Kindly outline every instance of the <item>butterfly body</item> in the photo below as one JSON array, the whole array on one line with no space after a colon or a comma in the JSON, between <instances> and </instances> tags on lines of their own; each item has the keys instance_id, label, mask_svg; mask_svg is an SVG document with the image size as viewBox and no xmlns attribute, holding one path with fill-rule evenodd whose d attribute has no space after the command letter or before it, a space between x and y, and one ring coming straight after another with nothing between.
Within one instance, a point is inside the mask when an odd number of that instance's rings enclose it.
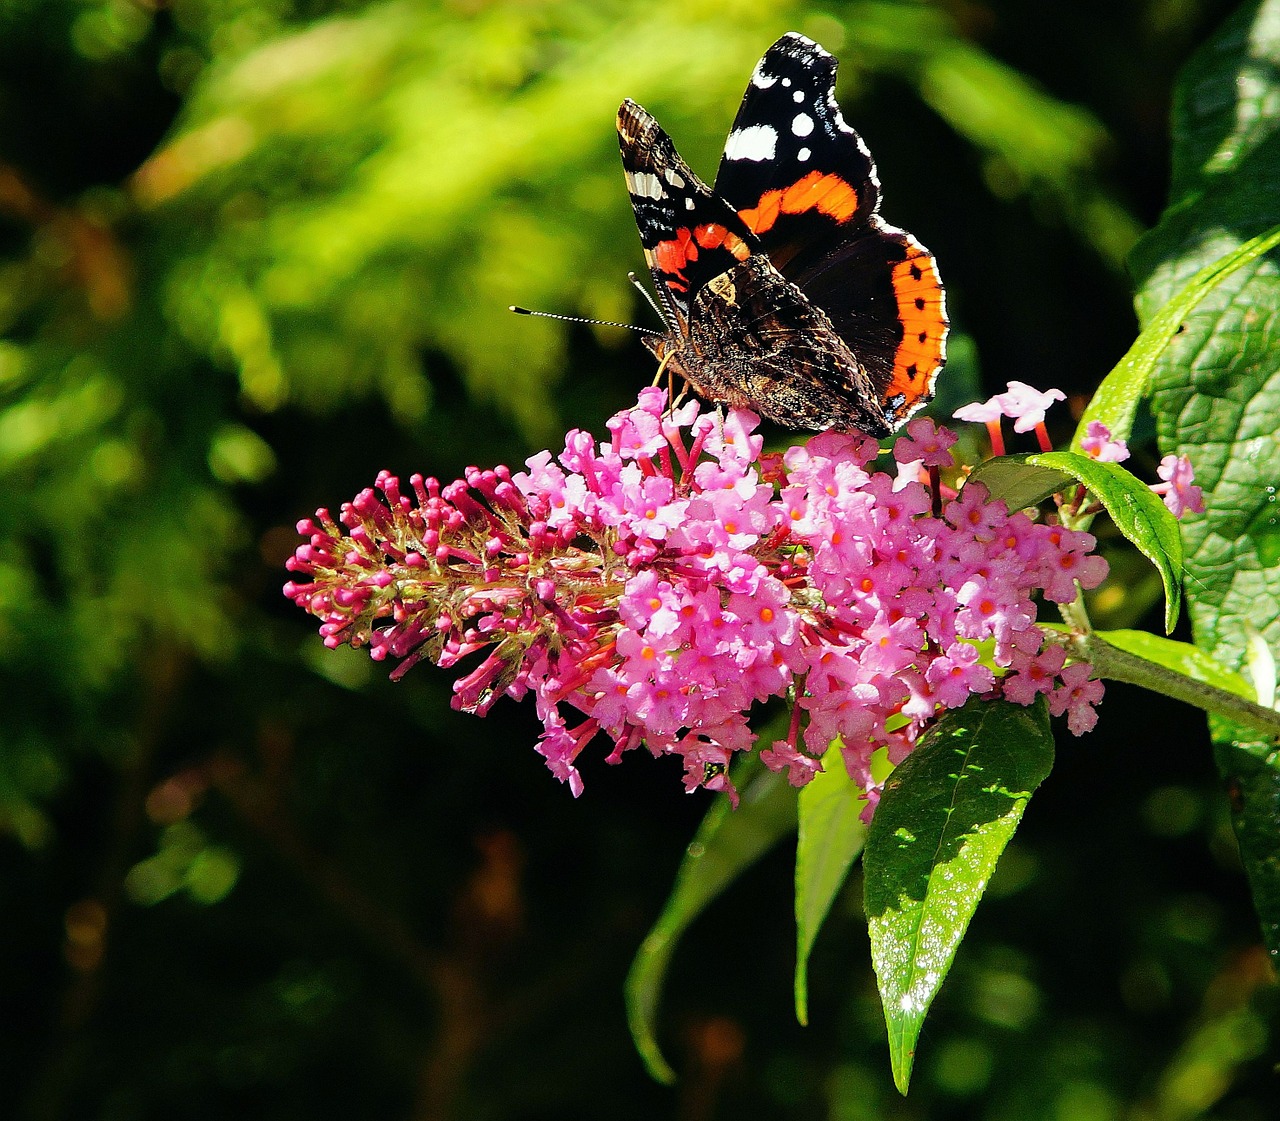
<instances>
[{"instance_id":1,"label":"butterfly body","mask_svg":"<svg viewBox=\"0 0 1280 1121\"><path fill-rule=\"evenodd\" d=\"M874 389L865 370L839 336L826 313L806 299L762 256L753 256L710 280L696 295L686 334L672 331L644 340L648 349L702 397L729 406L750 409L790 427L819 430L833 427L881 436L889 432L874 401Z\"/></svg>"},{"instance_id":2,"label":"butterfly body","mask_svg":"<svg viewBox=\"0 0 1280 1121\"><path fill-rule=\"evenodd\" d=\"M624 169L644 251L668 323L665 333L645 340L649 349L701 395L713 401L751 409L790 428L857 430L879 438L893 431L931 398L937 374L945 359L946 303L934 258L915 238L879 218L879 184L873 161L860 137L844 123L834 97L835 60L817 44L793 32L781 38L759 61L729 136L714 187L708 189L688 167L654 118L629 99L619 110L618 127Z\"/></svg>"}]
</instances>

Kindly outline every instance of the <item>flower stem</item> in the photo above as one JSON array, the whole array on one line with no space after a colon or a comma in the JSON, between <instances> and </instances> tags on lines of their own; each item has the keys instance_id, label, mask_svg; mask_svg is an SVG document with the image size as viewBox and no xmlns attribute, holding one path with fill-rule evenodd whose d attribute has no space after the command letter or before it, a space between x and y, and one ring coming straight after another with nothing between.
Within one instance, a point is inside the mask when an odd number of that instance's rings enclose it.
<instances>
[{"instance_id":1,"label":"flower stem","mask_svg":"<svg viewBox=\"0 0 1280 1121\"><path fill-rule=\"evenodd\" d=\"M1067 643L1072 656L1090 662L1099 677L1130 683L1185 702L1203 710L1261 730L1280 740L1280 712L1259 705L1238 695L1193 679L1185 675L1120 649L1093 633L1076 633Z\"/></svg>"}]
</instances>

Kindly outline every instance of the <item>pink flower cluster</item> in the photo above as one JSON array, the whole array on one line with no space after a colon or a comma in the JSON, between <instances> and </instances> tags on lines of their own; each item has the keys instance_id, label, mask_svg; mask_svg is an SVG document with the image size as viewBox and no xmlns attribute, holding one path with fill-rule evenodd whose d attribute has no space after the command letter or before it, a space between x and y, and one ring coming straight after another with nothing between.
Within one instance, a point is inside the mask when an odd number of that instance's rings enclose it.
<instances>
[{"instance_id":1,"label":"pink flower cluster","mask_svg":"<svg viewBox=\"0 0 1280 1121\"><path fill-rule=\"evenodd\" d=\"M539 453L522 472L472 470L448 487L414 475L407 494L388 473L341 510L339 525L324 509L298 527L309 539L294 554L286 595L319 618L326 644L368 645L374 659L400 659L396 677L424 656L447 668L475 655L480 660L454 685L454 707L484 715L499 696L533 695L544 728L538 748L557 777L581 793L577 757L600 732L612 743L611 762L635 746L683 758L686 787L732 790L726 773L731 756L754 745L747 714L758 702L785 696L793 703L790 734L761 753L766 763L802 786L819 767L818 758L838 738L850 774L876 800L870 757L880 747L897 763L936 716L980 693L1028 705L1041 693L1077 734L1092 728L1103 685L1036 624L1035 595L1063 603L1101 582L1107 571L1090 535L1008 511L974 483L946 500L936 482L953 436L924 419L914 420L895 453L906 469L893 476L870 469L878 445L857 435L824 433L780 456L763 457L753 413L704 413L696 401L667 413L665 393L653 388L609 422L609 441L571 431L562 454Z\"/></svg>"},{"instance_id":2,"label":"pink flower cluster","mask_svg":"<svg viewBox=\"0 0 1280 1121\"><path fill-rule=\"evenodd\" d=\"M1187 513L1204 513L1203 489L1194 484L1194 469L1189 456L1171 454L1164 456L1156 469L1162 483L1152 485L1151 490L1161 497L1167 509L1177 518L1181 518ZM1098 421L1090 421L1080 445L1089 457L1102 462L1123 462L1129 458L1130 452L1124 440L1112 439L1108 426Z\"/></svg>"},{"instance_id":3,"label":"pink flower cluster","mask_svg":"<svg viewBox=\"0 0 1280 1121\"><path fill-rule=\"evenodd\" d=\"M986 401L967 405L953 412L956 419L986 424L991 441L993 456L1004 456L1005 448L1001 424L1001 418L1013 418L1015 432L1035 431L1042 452L1050 451L1052 447L1045 423L1046 410L1055 402L1066 400L1065 395L1058 389L1039 391L1023 382L1010 381L1006 392L995 395ZM1165 455L1156 471L1163 482L1151 487L1175 517L1181 518L1187 513L1204 513L1203 490L1194 484L1194 470L1190 458L1185 455ZM1131 453L1123 439L1113 439L1109 428L1100 421L1089 421L1080 446L1087 456L1099 462L1125 462Z\"/></svg>"}]
</instances>

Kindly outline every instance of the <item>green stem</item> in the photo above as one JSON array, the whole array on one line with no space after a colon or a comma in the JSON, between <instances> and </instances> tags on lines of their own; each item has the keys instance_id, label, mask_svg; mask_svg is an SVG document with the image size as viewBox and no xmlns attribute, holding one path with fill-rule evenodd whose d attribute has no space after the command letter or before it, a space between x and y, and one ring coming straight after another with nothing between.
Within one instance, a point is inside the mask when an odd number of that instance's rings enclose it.
<instances>
[{"instance_id":1,"label":"green stem","mask_svg":"<svg viewBox=\"0 0 1280 1121\"><path fill-rule=\"evenodd\" d=\"M1095 633L1078 633L1070 636L1067 646L1073 657L1091 663L1098 677L1130 683L1185 702L1198 708L1259 729L1280 741L1280 712L1261 706L1238 695L1195 680L1175 671L1120 649L1101 638Z\"/></svg>"},{"instance_id":2,"label":"green stem","mask_svg":"<svg viewBox=\"0 0 1280 1121\"><path fill-rule=\"evenodd\" d=\"M1059 604L1058 608L1064 622L1074 636L1088 636L1093 629L1087 611L1083 594L1077 584L1075 600L1068 604Z\"/></svg>"}]
</instances>

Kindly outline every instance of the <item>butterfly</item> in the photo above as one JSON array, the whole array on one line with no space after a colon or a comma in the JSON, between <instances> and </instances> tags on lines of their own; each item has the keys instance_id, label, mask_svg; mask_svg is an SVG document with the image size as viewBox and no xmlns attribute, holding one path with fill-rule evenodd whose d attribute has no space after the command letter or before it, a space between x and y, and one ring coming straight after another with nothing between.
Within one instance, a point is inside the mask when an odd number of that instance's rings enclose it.
<instances>
[{"instance_id":1,"label":"butterfly","mask_svg":"<svg viewBox=\"0 0 1280 1121\"><path fill-rule=\"evenodd\" d=\"M944 359L948 324L943 288L934 257L916 238L880 218L880 186L873 159L862 138L844 121L834 96L836 59L800 33L788 33L772 45L756 66L729 135L713 188L706 187L679 156L672 141L649 113L628 98L619 109L617 125L626 182L666 329L643 338L648 350L703 398L730 406L744 407L790 428L861 431L876 438L892 433L930 400Z\"/></svg>"}]
</instances>

